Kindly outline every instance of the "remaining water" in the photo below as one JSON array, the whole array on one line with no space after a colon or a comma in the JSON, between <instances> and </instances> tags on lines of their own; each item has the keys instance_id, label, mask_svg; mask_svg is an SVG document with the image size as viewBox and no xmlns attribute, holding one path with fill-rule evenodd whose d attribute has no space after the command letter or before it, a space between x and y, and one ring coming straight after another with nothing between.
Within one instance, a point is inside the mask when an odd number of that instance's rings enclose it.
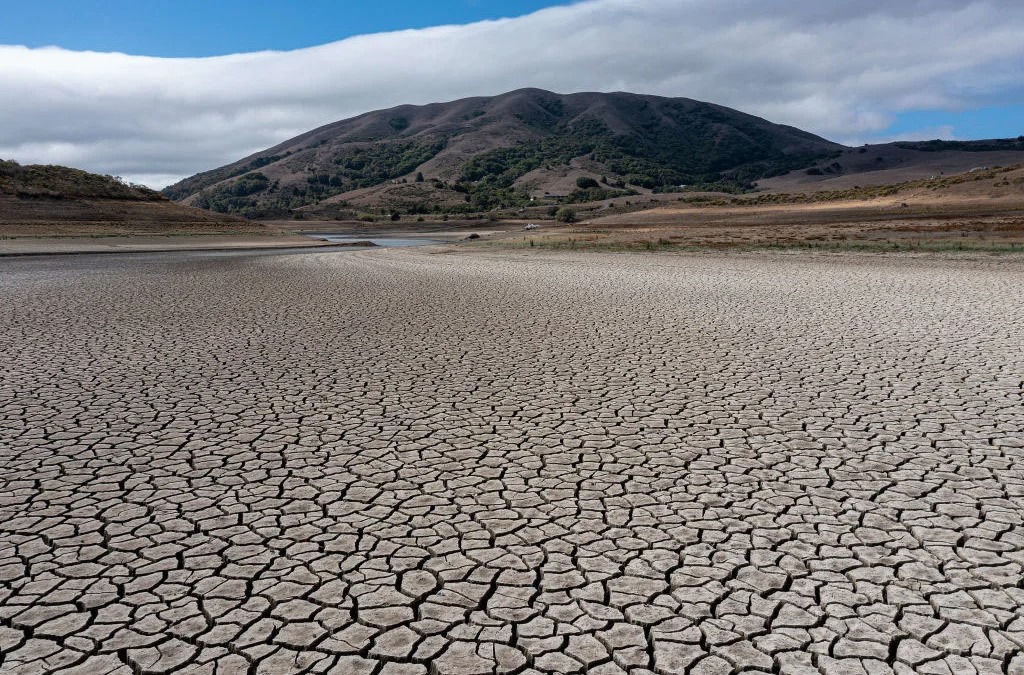
<instances>
[{"instance_id":1,"label":"remaining water","mask_svg":"<svg viewBox=\"0 0 1024 675\"><path fill-rule=\"evenodd\" d=\"M419 246L441 243L441 241L422 238L381 238L323 233L307 233L305 235L318 239L338 243L371 242L377 246L382 247L396 247Z\"/></svg>"}]
</instances>

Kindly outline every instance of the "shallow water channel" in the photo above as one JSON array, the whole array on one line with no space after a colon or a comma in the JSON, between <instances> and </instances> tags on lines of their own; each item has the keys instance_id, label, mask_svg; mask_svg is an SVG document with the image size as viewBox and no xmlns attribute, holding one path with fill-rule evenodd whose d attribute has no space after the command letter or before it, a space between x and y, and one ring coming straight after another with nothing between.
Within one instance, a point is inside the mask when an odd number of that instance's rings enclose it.
<instances>
[{"instance_id":1,"label":"shallow water channel","mask_svg":"<svg viewBox=\"0 0 1024 675\"><path fill-rule=\"evenodd\" d=\"M437 240L422 238L404 238L396 237L392 238L382 237L372 237L325 233L316 232L318 233L302 233L306 236L334 243L344 243L351 244L361 242L369 242L379 247L401 247L418 246L442 243L441 241Z\"/></svg>"}]
</instances>

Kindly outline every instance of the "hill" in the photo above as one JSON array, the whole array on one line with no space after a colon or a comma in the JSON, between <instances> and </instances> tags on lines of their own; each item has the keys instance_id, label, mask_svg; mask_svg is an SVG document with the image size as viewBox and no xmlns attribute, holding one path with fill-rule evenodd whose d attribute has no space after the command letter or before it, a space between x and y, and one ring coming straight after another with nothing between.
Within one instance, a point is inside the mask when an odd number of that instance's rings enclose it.
<instances>
[{"instance_id":1,"label":"hill","mask_svg":"<svg viewBox=\"0 0 1024 675\"><path fill-rule=\"evenodd\" d=\"M584 93L563 95L536 89L524 89L493 97L480 97L422 106L405 105L332 123L220 168L195 175L163 190L166 197L207 209L256 217L274 217L297 211L337 217L360 210L380 209L411 213L461 213L551 203L586 202L687 185L734 190L749 187L753 181L813 166L820 160L840 155L842 146L797 129L783 126L725 107L689 99L618 93Z\"/></svg>"},{"instance_id":2,"label":"hill","mask_svg":"<svg viewBox=\"0 0 1024 675\"><path fill-rule=\"evenodd\" d=\"M114 177L95 174L73 168L51 165L21 165L16 162L0 160L0 236L11 237L66 235L149 234L186 233L194 234L231 233L262 229L239 217L220 214L177 204L161 194L144 186L130 184Z\"/></svg>"},{"instance_id":3,"label":"hill","mask_svg":"<svg viewBox=\"0 0 1024 675\"><path fill-rule=\"evenodd\" d=\"M51 198L56 199L71 198L106 199L146 201L161 201L165 199L161 194L144 186L127 183L115 177L96 174L73 168L54 165L21 165L17 162L0 160L0 195L13 196L24 199L39 198Z\"/></svg>"}]
</instances>

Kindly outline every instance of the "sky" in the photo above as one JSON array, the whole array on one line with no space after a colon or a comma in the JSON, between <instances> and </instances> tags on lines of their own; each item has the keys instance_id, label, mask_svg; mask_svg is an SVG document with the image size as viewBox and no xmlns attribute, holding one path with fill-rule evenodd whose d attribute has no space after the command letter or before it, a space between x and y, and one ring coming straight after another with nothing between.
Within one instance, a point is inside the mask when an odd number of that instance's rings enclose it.
<instances>
[{"instance_id":1,"label":"sky","mask_svg":"<svg viewBox=\"0 0 1024 675\"><path fill-rule=\"evenodd\" d=\"M406 103L422 104L534 87L560 92L619 91L686 97L722 104L851 145L894 140L991 138L1024 136L1024 4L1017 0L595 0L332 0L133 0L0 0L0 159L70 165L158 187L238 159L315 127L369 111Z\"/></svg>"},{"instance_id":2,"label":"sky","mask_svg":"<svg viewBox=\"0 0 1024 675\"><path fill-rule=\"evenodd\" d=\"M550 6L572 3L547 0L295 0L291 2L257 0L38 0L34 2L0 0L0 44L15 44L33 47L58 46L72 50L112 51L129 54L168 57L203 57L264 50L292 50L324 44L358 35L519 16Z\"/></svg>"}]
</instances>

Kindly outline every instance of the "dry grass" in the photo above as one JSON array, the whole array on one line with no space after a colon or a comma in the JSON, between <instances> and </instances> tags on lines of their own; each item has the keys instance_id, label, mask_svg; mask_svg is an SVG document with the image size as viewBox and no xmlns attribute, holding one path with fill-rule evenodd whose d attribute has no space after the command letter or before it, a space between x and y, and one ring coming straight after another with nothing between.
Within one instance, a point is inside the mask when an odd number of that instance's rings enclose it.
<instances>
[{"instance_id":1,"label":"dry grass","mask_svg":"<svg viewBox=\"0 0 1024 675\"><path fill-rule=\"evenodd\" d=\"M92 198L17 197L10 195L0 195L0 239L30 237L74 237L184 235L260 233L269 231L266 226L237 218L183 206L167 200L152 201L144 200Z\"/></svg>"},{"instance_id":2,"label":"dry grass","mask_svg":"<svg viewBox=\"0 0 1024 675\"><path fill-rule=\"evenodd\" d=\"M682 227L615 227L590 230L585 226L550 231L527 237L513 237L502 241L513 246L529 245L550 248L592 250L741 249L748 248L807 247L837 249L887 249L1024 251L1024 215L1013 217L963 219L901 220L838 223L823 221L765 223L756 225L713 225Z\"/></svg>"},{"instance_id":3,"label":"dry grass","mask_svg":"<svg viewBox=\"0 0 1024 675\"><path fill-rule=\"evenodd\" d=\"M723 199L692 198L648 210L597 218L571 227L547 229L531 237L533 247L603 250L671 250L799 247L835 250L870 250L1013 251L1024 250L1024 165L888 186L803 194L770 194ZM510 246L531 245L519 235L506 241Z\"/></svg>"}]
</instances>

